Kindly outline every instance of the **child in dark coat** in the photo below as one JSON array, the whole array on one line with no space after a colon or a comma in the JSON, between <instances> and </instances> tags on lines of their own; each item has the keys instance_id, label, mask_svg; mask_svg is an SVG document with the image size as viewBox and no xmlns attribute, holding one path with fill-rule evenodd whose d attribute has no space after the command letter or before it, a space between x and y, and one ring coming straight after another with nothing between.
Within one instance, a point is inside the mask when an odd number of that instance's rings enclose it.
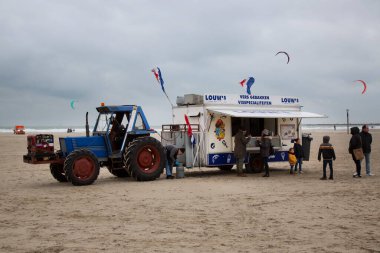
<instances>
[{"instance_id":1,"label":"child in dark coat","mask_svg":"<svg viewBox=\"0 0 380 253\"><path fill-rule=\"evenodd\" d=\"M323 162L323 176L321 179L321 180L325 180L327 179L326 174L326 169L327 165L329 165L330 171L330 175L329 179L332 180L333 180L333 160L337 159L336 158L334 149L332 145L332 144L329 143L330 139L330 137L328 136L324 136L323 139L323 143L319 146L318 160L321 161L321 156L322 154Z\"/></svg>"},{"instance_id":2,"label":"child in dark coat","mask_svg":"<svg viewBox=\"0 0 380 253\"><path fill-rule=\"evenodd\" d=\"M294 170L296 173L299 166L299 174L301 174L303 173L302 168L302 162L304 157L304 153L302 145L300 144L300 140L298 137L296 140L295 138L294 148L294 152L297 159L297 163L295 165L295 170Z\"/></svg>"}]
</instances>

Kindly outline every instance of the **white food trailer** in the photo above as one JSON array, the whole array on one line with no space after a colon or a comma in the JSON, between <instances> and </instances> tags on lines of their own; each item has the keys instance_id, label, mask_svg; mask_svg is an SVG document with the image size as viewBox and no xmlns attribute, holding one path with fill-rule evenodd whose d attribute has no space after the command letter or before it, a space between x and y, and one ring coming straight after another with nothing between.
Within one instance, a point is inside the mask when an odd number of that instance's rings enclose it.
<instances>
[{"instance_id":1,"label":"white food trailer","mask_svg":"<svg viewBox=\"0 0 380 253\"><path fill-rule=\"evenodd\" d=\"M288 149L293 146L292 140L302 137L301 122L303 118L321 118L326 116L301 110L300 99L293 97L228 94L209 94L201 95L189 94L177 98L177 106L173 107L173 124L162 126L162 141L164 145L170 144L186 148L186 154L178 159L189 168L196 166L215 167L229 171L235 163L234 150L234 137L240 125L244 126L253 137L247 145L248 154L246 160L246 168L257 172L262 170L262 164L256 140L260 137L263 129L268 129L271 133L275 154L269 158L269 162L280 161L288 161ZM196 139L196 145L192 144L187 133L188 128L186 124L184 115L188 116L193 133ZM309 140L309 150L311 139L308 135L302 141Z\"/></svg>"}]
</instances>

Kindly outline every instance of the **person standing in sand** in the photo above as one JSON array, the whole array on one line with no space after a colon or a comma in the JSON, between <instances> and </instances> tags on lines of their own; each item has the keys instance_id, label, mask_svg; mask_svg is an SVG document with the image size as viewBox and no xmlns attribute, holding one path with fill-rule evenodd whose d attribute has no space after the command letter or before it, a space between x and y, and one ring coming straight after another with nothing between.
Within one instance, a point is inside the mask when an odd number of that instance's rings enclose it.
<instances>
[{"instance_id":1,"label":"person standing in sand","mask_svg":"<svg viewBox=\"0 0 380 253\"><path fill-rule=\"evenodd\" d=\"M269 171L268 158L270 155L271 141L269 131L270 130L264 129L262 132L261 140L258 140L258 144L260 147L260 154L263 160L265 171L265 175L264 173L263 177L269 177Z\"/></svg>"},{"instance_id":2,"label":"person standing in sand","mask_svg":"<svg viewBox=\"0 0 380 253\"><path fill-rule=\"evenodd\" d=\"M330 175L329 179L332 180L333 180L333 160L337 159L336 158L334 149L332 145L332 144L329 143L330 139L330 137L328 136L324 136L323 139L323 143L320 145L318 155L318 160L321 161L321 154L323 158L323 177L319 179L324 180L326 180L327 179L326 174L326 168L328 164L329 166L330 171Z\"/></svg>"},{"instance_id":3,"label":"person standing in sand","mask_svg":"<svg viewBox=\"0 0 380 253\"><path fill-rule=\"evenodd\" d=\"M294 149L295 155L297 159L297 161L295 165L295 171L296 173L298 168L299 170L299 172L297 173L301 174L303 173L302 168L302 164L304 156L304 153L302 145L300 143L300 138L298 138L293 141L295 141L294 145Z\"/></svg>"},{"instance_id":4,"label":"person standing in sand","mask_svg":"<svg viewBox=\"0 0 380 253\"><path fill-rule=\"evenodd\" d=\"M290 174L293 174L293 170L295 165L297 161L297 158L295 157L294 148L290 148L288 152L288 158L290 166Z\"/></svg>"},{"instance_id":5,"label":"person standing in sand","mask_svg":"<svg viewBox=\"0 0 380 253\"><path fill-rule=\"evenodd\" d=\"M356 149L362 148L362 143L360 135L360 131L358 127L352 127L350 130L352 136L350 140L349 147L349 152L352 156L352 158L356 166L356 173L352 176L355 178L361 178L361 161L356 159L354 154L353 150Z\"/></svg>"},{"instance_id":6,"label":"person standing in sand","mask_svg":"<svg viewBox=\"0 0 380 253\"><path fill-rule=\"evenodd\" d=\"M250 140L251 136L246 137L246 131L244 127L240 125L239 130L235 136L234 143L235 144L234 149L234 154L236 159L237 171L237 176L247 177L245 176L247 175L243 173L243 166L246 155L246 146Z\"/></svg>"},{"instance_id":7,"label":"person standing in sand","mask_svg":"<svg viewBox=\"0 0 380 253\"><path fill-rule=\"evenodd\" d=\"M369 130L368 125L363 125L362 128L362 130L360 134L362 142L362 146L365 159L366 169L366 175L368 176L372 176L375 175L371 173L370 162L371 147L372 141L372 136L369 132Z\"/></svg>"}]
</instances>

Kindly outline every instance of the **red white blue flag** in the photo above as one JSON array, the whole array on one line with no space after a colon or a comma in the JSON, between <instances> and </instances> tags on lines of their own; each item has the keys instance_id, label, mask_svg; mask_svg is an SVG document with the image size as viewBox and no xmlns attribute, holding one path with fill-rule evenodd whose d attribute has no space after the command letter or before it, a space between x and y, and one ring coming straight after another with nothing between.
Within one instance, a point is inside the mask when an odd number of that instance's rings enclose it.
<instances>
[{"instance_id":1,"label":"red white blue flag","mask_svg":"<svg viewBox=\"0 0 380 253\"><path fill-rule=\"evenodd\" d=\"M190 138L192 145L195 145L196 141L195 137L194 137L190 123L187 115L185 113L184 118L185 116L185 120L187 127L187 134Z\"/></svg>"},{"instance_id":2,"label":"red white blue flag","mask_svg":"<svg viewBox=\"0 0 380 253\"><path fill-rule=\"evenodd\" d=\"M162 89L164 93L166 93L164 87L164 80L163 80L160 68L157 67L151 70L153 73L157 81L161 86Z\"/></svg>"}]
</instances>

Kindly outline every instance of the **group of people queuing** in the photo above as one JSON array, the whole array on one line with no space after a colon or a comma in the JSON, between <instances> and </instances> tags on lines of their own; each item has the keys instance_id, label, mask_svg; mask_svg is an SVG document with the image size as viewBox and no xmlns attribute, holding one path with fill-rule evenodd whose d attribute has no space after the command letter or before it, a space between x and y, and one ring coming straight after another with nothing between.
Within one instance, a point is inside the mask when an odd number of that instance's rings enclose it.
<instances>
[{"instance_id":1,"label":"group of people queuing","mask_svg":"<svg viewBox=\"0 0 380 253\"><path fill-rule=\"evenodd\" d=\"M355 178L361 178L361 161L365 159L366 171L366 176L374 176L371 172L370 157L372 140L372 136L369 132L368 125L363 125L361 133L358 127L351 127L351 134L352 136L349 145L349 151L356 166L356 173L352 176ZM328 180L334 180L333 163L336 158L334 148L330 141L330 136L324 136L323 141L319 148L318 155L318 159L319 161L323 160L323 172L321 180L327 180L327 167L329 167L330 172ZM246 175L243 171L243 166L247 151L246 145L250 142L251 137L246 131L242 125L235 137L235 145L234 154L236 159L237 171L237 176L245 177ZM290 174L303 174L302 166L304 155L304 151L299 138L294 140L294 146L288 150L288 157L290 168ZM260 153L265 171L263 177L269 177L269 169L268 160L269 156L274 154L273 146L272 145L269 130L265 129L262 132L261 138L257 140L257 144L260 148Z\"/></svg>"},{"instance_id":2,"label":"group of people queuing","mask_svg":"<svg viewBox=\"0 0 380 253\"><path fill-rule=\"evenodd\" d=\"M355 178L361 178L361 161L365 159L366 173L367 176L373 176L371 169L370 156L371 152L372 136L369 132L368 125L363 125L361 133L358 127L351 127L351 138L348 150L351 155L356 167L356 173L352 176ZM237 172L237 176L246 177L246 175L243 171L243 167L247 152L247 145L251 139L251 135L247 135L247 132L243 126L240 126L235 138L234 155L236 159ZM319 161L323 160L323 172L321 180L327 180L327 167L328 165L330 172L328 180L334 180L333 163L336 158L334 148L330 141L330 136L324 136L322 144L319 145L318 158ZM303 174L302 165L304 157L304 151L299 138L294 140L294 146L288 150L288 157L290 168L290 174ZM264 128L261 135L261 138L257 140L257 144L260 148L260 153L265 171L263 177L269 177L269 166L268 162L269 156L274 155L274 150L271 142L270 131ZM165 146L166 156L166 179L173 179L174 177L172 173L173 166L176 166L177 156L183 154L186 150L183 148L178 148L171 145Z\"/></svg>"},{"instance_id":3,"label":"group of people queuing","mask_svg":"<svg viewBox=\"0 0 380 253\"><path fill-rule=\"evenodd\" d=\"M240 126L239 130L235 136L235 143L234 154L236 159L237 171L237 176L247 177L243 170L243 165L246 157L247 151L246 145L250 142L251 135L247 136L247 132L243 126ZM260 147L260 154L264 168L264 173L263 177L269 177L269 166L268 161L270 156L274 155L274 151L273 146L271 142L270 132L268 129L264 129L261 134L261 138L256 141L256 145ZM291 167L290 172L291 174L296 173L302 174L302 163L304 156L304 152L299 138L294 140L294 147L291 148L288 153L289 155L289 162Z\"/></svg>"},{"instance_id":4,"label":"group of people queuing","mask_svg":"<svg viewBox=\"0 0 380 253\"><path fill-rule=\"evenodd\" d=\"M349 130L352 136L350 140L348 150L351 155L356 167L356 171L353 175L354 178L361 178L361 166L362 160L365 160L366 172L366 176L374 176L371 171L370 155L371 153L372 136L369 132L369 128L367 124L362 126L362 131L357 127L353 127ZM318 160L321 161L321 154L323 159L323 175L321 180L326 180L326 169L328 164L330 171L330 175L329 179L333 180L333 162L336 158L333 146L330 142L330 136L323 136L323 142L320 146L318 156Z\"/></svg>"}]
</instances>

